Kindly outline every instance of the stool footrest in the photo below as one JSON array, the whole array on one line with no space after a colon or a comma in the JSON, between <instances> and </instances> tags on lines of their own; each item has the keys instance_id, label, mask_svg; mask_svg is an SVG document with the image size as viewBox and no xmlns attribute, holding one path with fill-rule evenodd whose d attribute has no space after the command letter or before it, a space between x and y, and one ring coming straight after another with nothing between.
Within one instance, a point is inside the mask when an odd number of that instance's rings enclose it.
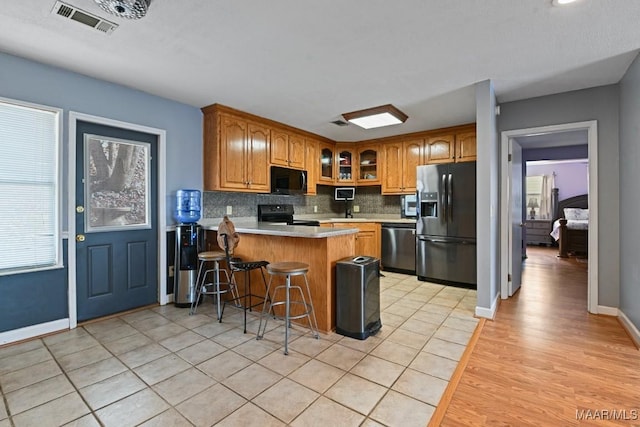
<instances>
[{"instance_id":1,"label":"stool footrest","mask_svg":"<svg viewBox=\"0 0 640 427\"><path fill-rule=\"evenodd\" d=\"M241 295L237 297L232 298L226 301L226 303L231 303L235 302L234 306L243 309L252 309L252 308L264 305L263 301L267 298L259 295L251 294ZM260 301L254 304L248 305L245 307L242 303L243 298L252 299L256 299Z\"/></svg>"},{"instance_id":2,"label":"stool footrest","mask_svg":"<svg viewBox=\"0 0 640 427\"><path fill-rule=\"evenodd\" d=\"M287 318L290 320L300 319L308 316L311 314L312 310L311 306L301 301L289 301L290 307L295 305L298 306L303 306L305 311L301 314L285 316L286 315L280 315L273 313L273 317L280 320L284 320ZM287 302L282 301L280 302L275 302L271 304L271 308L281 305L285 305Z\"/></svg>"}]
</instances>

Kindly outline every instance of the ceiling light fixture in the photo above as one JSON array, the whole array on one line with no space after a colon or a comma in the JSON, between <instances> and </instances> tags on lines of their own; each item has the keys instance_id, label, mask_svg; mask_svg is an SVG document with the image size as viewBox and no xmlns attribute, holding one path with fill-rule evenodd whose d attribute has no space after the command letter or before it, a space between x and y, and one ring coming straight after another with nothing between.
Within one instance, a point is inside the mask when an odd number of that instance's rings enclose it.
<instances>
[{"instance_id":1,"label":"ceiling light fixture","mask_svg":"<svg viewBox=\"0 0 640 427\"><path fill-rule=\"evenodd\" d=\"M128 19L139 19L145 16L148 10L151 0L95 0L96 3L104 10L114 15Z\"/></svg>"},{"instance_id":2,"label":"ceiling light fixture","mask_svg":"<svg viewBox=\"0 0 640 427\"><path fill-rule=\"evenodd\" d=\"M365 129L369 129L404 123L408 119L407 115L392 105L390 104L380 106L348 113L341 114L345 119L350 122Z\"/></svg>"},{"instance_id":3,"label":"ceiling light fixture","mask_svg":"<svg viewBox=\"0 0 640 427\"><path fill-rule=\"evenodd\" d=\"M556 6L560 6L572 3L576 1L577 0L552 0L552 4Z\"/></svg>"}]
</instances>

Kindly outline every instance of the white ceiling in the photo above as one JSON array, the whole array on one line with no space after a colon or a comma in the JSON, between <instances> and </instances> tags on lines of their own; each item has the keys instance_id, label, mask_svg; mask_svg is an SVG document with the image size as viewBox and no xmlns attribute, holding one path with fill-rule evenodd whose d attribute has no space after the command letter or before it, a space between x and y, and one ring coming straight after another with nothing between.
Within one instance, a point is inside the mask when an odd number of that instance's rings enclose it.
<instances>
[{"instance_id":1,"label":"white ceiling","mask_svg":"<svg viewBox=\"0 0 640 427\"><path fill-rule=\"evenodd\" d=\"M119 24L113 35L106 35L81 24L50 14L56 0L5 0L0 11L0 50L127 86L198 107L220 103L342 141L368 139L476 121L474 82L492 79L499 103L618 82L640 49L640 0L581 0L569 6L554 7L549 0L267 0L152 0L147 16L134 22L107 14L91 0L67 0L72 5ZM341 113L392 103L410 116L405 124L367 132L352 125L340 128L328 122L341 118Z\"/></svg>"}]
</instances>

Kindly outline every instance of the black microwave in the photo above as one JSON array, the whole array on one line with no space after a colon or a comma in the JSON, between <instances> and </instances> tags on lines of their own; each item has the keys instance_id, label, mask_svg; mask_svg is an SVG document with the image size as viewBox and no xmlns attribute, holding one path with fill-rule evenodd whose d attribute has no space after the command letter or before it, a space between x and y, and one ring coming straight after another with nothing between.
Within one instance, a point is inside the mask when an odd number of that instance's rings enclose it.
<instances>
[{"instance_id":1,"label":"black microwave","mask_svg":"<svg viewBox=\"0 0 640 427\"><path fill-rule=\"evenodd\" d=\"M294 169L272 166L270 175L271 181L271 193L276 194L303 194L307 192L307 171Z\"/></svg>"}]
</instances>

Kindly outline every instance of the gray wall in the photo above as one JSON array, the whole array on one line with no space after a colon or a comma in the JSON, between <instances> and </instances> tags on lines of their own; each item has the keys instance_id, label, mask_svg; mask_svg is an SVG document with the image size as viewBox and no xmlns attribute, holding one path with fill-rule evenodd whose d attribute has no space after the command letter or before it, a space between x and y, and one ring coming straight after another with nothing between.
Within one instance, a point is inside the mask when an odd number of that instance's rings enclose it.
<instances>
[{"instance_id":1,"label":"gray wall","mask_svg":"<svg viewBox=\"0 0 640 427\"><path fill-rule=\"evenodd\" d=\"M0 53L0 97L42 104L64 109L63 150L63 168L64 182L62 190L63 197L64 230L68 229L66 223L67 197L68 113L73 111L167 130L167 195L159 195L170 200L176 189L202 186L202 116L199 109L124 87L7 54ZM0 332L68 317L66 269L37 273L29 273L0 277ZM167 202L166 218L171 218L174 202Z\"/></svg>"},{"instance_id":2,"label":"gray wall","mask_svg":"<svg viewBox=\"0 0 640 427\"><path fill-rule=\"evenodd\" d=\"M638 191L640 179L640 127L640 55L631 65L620 84L620 185L623 190L623 196L620 201L620 227L622 231L620 239L620 308L639 330L640 328L640 265L637 260L640 252L640 228L637 215L640 211L640 192Z\"/></svg>"},{"instance_id":3,"label":"gray wall","mask_svg":"<svg viewBox=\"0 0 640 427\"><path fill-rule=\"evenodd\" d=\"M477 181L476 185L477 201L477 307L488 311L499 294L500 287L499 278L499 265L500 261L499 244L500 230L498 220L499 183L497 174L500 169L499 156L499 144L495 111L496 100L492 81L488 80L476 84L477 161Z\"/></svg>"},{"instance_id":4,"label":"gray wall","mask_svg":"<svg viewBox=\"0 0 640 427\"><path fill-rule=\"evenodd\" d=\"M619 258L620 254L619 223L617 219L620 213L619 206L619 89L618 84L541 97L501 104L501 114L498 118L499 131L512 130L592 120L598 121L598 199L600 210L598 245L598 266L599 286L598 305L618 307L620 299L620 279Z\"/></svg>"}]
</instances>

